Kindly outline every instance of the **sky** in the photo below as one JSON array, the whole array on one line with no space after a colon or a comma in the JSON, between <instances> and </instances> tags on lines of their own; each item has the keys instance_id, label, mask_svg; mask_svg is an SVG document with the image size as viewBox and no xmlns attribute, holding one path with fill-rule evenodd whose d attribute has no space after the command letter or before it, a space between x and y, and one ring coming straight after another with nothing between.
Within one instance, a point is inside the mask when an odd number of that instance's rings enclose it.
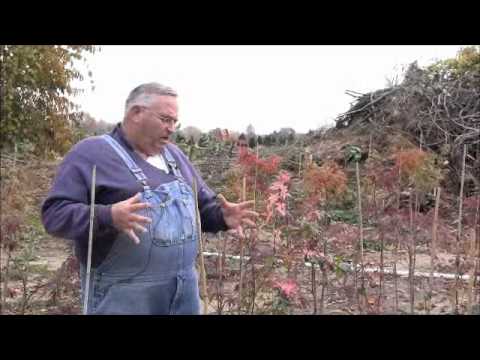
<instances>
[{"instance_id":1,"label":"sky","mask_svg":"<svg viewBox=\"0 0 480 360\"><path fill-rule=\"evenodd\" d=\"M89 80L74 82L74 86L84 88L84 93L76 97L74 101L81 106L81 110L87 112L98 120L114 123L122 121L125 100L132 89L145 82L157 82L173 87L178 93L180 127L193 126L205 131L219 127L244 133L248 125L252 124L257 134L267 134L285 127L292 128L300 134L324 126L332 126L336 117L349 109L354 98L344 93L348 90L365 93L387 87L387 79L401 78L402 71L414 60L422 67L437 60L454 57L463 46L381 46L262 46L199 46L101 46L99 52L87 56L86 62L77 64L78 68L85 74L91 70L94 90L89 86Z\"/></svg>"}]
</instances>

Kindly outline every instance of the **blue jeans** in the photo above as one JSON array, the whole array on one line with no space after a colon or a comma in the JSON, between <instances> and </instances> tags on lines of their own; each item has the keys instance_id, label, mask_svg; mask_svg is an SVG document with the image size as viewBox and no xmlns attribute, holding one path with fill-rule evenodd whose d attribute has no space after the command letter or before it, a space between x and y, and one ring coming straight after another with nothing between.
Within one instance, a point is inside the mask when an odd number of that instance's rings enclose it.
<instances>
[{"instance_id":1,"label":"blue jeans","mask_svg":"<svg viewBox=\"0 0 480 360\"><path fill-rule=\"evenodd\" d=\"M150 203L153 207L142 212L153 220L145 234L139 234L140 244L135 244L125 233L118 236L105 260L96 268L91 270L89 289L88 314L130 314L143 315L156 314L160 315L175 314L200 314L200 304L198 282L198 275L195 268L198 241L193 192L187 184L179 179L142 193L143 201ZM82 265L80 270L82 282L82 299L85 294L86 268Z\"/></svg>"}]
</instances>

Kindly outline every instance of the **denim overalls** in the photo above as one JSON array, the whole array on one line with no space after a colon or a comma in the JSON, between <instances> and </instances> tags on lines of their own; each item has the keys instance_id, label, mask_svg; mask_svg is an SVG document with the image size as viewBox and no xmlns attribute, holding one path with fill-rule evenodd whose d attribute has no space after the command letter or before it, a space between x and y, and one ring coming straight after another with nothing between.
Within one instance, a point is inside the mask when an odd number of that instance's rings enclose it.
<instances>
[{"instance_id":1,"label":"denim overalls","mask_svg":"<svg viewBox=\"0 0 480 360\"><path fill-rule=\"evenodd\" d=\"M124 232L118 236L105 260L96 268L91 270L88 309L88 314L200 314L200 303L198 287L198 277L195 267L198 239L196 221L195 202L192 189L184 180L172 156L165 147L165 156L170 170L175 176L176 180L161 185L152 191L147 184L145 174L135 163L126 151L109 135L101 136L111 145L143 187L142 202L150 202L151 208L139 212L139 214L150 217L153 221L148 226L148 231L138 235L141 244L136 244ZM86 270L82 264L81 268L82 284L82 298L85 292Z\"/></svg>"}]
</instances>

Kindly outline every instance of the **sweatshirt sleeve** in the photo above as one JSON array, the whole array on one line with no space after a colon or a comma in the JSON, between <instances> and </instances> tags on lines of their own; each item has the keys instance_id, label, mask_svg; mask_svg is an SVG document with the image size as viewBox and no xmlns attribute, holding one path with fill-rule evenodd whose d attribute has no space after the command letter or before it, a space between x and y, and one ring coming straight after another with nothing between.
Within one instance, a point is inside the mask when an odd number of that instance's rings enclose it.
<instances>
[{"instance_id":1,"label":"sweatshirt sleeve","mask_svg":"<svg viewBox=\"0 0 480 360\"><path fill-rule=\"evenodd\" d=\"M83 144L79 144L70 151L59 166L50 191L42 206L42 221L45 228L48 233L54 236L75 240L88 242L88 238L90 222L90 202L91 180L94 162L82 155L82 146L86 145L85 141ZM101 236L101 233L107 230L111 232L112 228L111 205L105 205L95 204L94 230L96 234Z\"/></svg>"},{"instance_id":2,"label":"sweatshirt sleeve","mask_svg":"<svg viewBox=\"0 0 480 360\"><path fill-rule=\"evenodd\" d=\"M199 185L198 197L200 214L201 214L202 230L206 232L210 232L214 233L220 231L225 231L229 229L224 220L223 214L220 206L216 200L216 194L200 179L202 181L198 181Z\"/></svg>"}]
</instances>

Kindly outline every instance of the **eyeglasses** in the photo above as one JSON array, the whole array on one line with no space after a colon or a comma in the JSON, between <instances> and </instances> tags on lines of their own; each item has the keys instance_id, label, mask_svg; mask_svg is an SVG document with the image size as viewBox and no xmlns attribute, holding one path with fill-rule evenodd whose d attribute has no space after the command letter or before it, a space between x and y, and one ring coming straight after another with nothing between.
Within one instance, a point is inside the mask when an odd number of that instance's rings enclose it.
<instances>
[{"instance_id":1,"label":"eyeglasses","mask_svg":"<svg viewBox=\"0 0 480 360\"><path fill-rule=\"evenodd\" d=\"M162 122L162 123L175 126L178 122L178 119L175 118L165 114L159 114L152 110L146 107L142 107L145 109L154 114L156 118L160 119Z\"/></svg>"}]
</instances>

